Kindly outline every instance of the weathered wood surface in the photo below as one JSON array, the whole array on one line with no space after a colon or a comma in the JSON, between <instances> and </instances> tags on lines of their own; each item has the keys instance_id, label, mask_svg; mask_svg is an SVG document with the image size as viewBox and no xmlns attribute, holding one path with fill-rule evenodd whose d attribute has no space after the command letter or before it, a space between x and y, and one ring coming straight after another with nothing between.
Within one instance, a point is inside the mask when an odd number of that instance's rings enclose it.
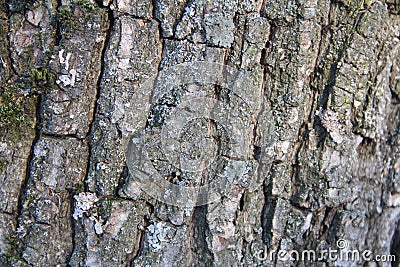
<instances>
[{"instance_id":1,"label":"weathered wood surface","mask_svg":"<svg viewBox=\"0 0 400 267\"><path fill-rule=\"evenodd\" d=\"M23 107L27 123L15 126L3 122L9 113L1 114L0 173L0 240L1 266L312 266L357 266L364 263L332 261L306 262L260 260L256 253L266 245L270 250L335 249L339 239L347 240L351 249L370 250L375 254L395 254L400 260L400 64L400 28L399 5L398 1L258 0L108 0L93 2L89 0L46 0L30 1L2 0L0 10L0 79L2 96L11 90ZM194 61L213 62L249 72L255 94L244 92L257 106L248 122L248 134L244 138L248 145L246 183L234 183L222 200L203 206L185 209L161 203L140 190L138 183L129 173L125 155L129 139L138 125L146 125L154 134L179 100L179 93L167 95L168 100L153 104L151 116L132 115L130 109L145 103L134 103L141 84L162 71L181 63ZM155 161L156 169L164 176L191 182L196 177L184 172L180 174L163 163ZM220 165L211 165L209 172L224 175L223 167L235 165L235 159L227 157ZM41 73L48 69L55 77L40 85L32 72ZM216 96L225 102L226 96L214 87ZM370 266L390 266L391 263L374 263ZM201 125L190 134L201 134Z\"/></svg>"}]
</instances>

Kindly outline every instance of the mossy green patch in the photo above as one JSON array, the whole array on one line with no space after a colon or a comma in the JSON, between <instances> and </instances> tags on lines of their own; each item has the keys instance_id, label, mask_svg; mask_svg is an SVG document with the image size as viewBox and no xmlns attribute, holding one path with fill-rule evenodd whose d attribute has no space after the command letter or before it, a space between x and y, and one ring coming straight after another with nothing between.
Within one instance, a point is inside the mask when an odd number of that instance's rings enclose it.
<instances>
[{"instance_id":1,"label":"mossy green patch","mask_svg":"<svg viewBox=\"0 0 400 267\"><path fill-rule=\"evenodd\" d=\"M91 2L92 1L86 0L78 0L75 2L83 11L88 12L92 12L98 10L98 6Z\"/></svg>"},{"instance_id":2,"label":"mossy green patch","mask_svg":"<svg viewBox=\"0 0 400 267\"><path fill-rule=\"evenodd\" d=\"M18 262L22 260L21 254L22 246L22 240L18 237L16 233L12 233L8 235L3 236L8 246L8 248L2 256L1 254L2 262L3 262L7 264L7 266L14 266L14 263Z\"/></svg>"},{"instance_id":3,"label":"mossy green patch","mask_svg":"<svg viewBox=\"0 0 400 267\"><path fill-rule=\"evenodd\" d=\"M9 92L3 92L0 96L0 128L3 129L18 128L22 126L26 122L27 118L25 114L23 105L20 100Z\"/></svg>"},{"instance_id":4,"label":"mossy green patch","mask_svg":"<svg viewBox=\"0 0 400 267\"><path fill-rule=\"evenodd\" d=\"M40 69L36 69L31 73L31 77L33 92L36 93L42 93L47 92L53 88L55 85L56 77L53 73L52 74L48 68L38 68Z\"/></svg>"},{"instance_id":5,"label":"mossy green patch","mask_svg":"<svg viewBox=\"0 0 400 267\"><path fill-rule=\"evenodd\" d=\"M68 9L62 9L57 12L57 18L58 22L64 25L73 25L77 20L72 11Z\"/></svg>"},{"instance_id":6,"label":"mossy green patch","mask_svg":"<svg viewBox=\"0 0 400 267\"><path fill-rule=\"evenodd\" d=\"M22 82L14 81L11 81L0 87L0 128L1 138L7 137L7 139L14 140L18 140L27 134L31 134L33 130L33 122L35 121L37 96L34 95L28 96L23 95L23 90L29 83L26 84Z\"/></svg>"},{"instance_id":7,"label":"mossy green patch","mask_svg":"<svg viewBox=\"0 0 400 267\"><path fill-rule=\"evenodd\" d=\"M7 165L8 161L7 163L7 160L1 157L0 158L0 170L4 169Z\"/></svg>"}]
</instances>

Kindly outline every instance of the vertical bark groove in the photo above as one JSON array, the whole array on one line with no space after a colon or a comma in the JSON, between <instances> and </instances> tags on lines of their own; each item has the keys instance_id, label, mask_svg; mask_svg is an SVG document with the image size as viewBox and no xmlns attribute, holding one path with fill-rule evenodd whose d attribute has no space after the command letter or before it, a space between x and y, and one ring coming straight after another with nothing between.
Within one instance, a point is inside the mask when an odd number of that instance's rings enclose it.
<instances>
[{"instance_id":1,"label":"vertical bark groove","mask_svg":"<svg viewBox=\"0 0 400 267\"><path fill-rule=\"evenodd\" d=\"M391 0L366 1L334 0L206 0L64 0L0 1L0 69L0 129L5 132L0 135L0 199L0 266L350 266L367 265L368 261L352 262L325 258L315 262L278 259L278 251L337 249L337 242L345 239L351 249L373 251L373 256L394 254L400 260L400 139L399 29L400 25L399 2ZM202 185L209 180L222 178L231 182L221 200L196 207L181 207L163 203L142 190L141 181L126 158L127 147L133 136L140 139L152 158L146 162L161 178L180 186ZM179 131L179 149L194 148L174 162L162 147L161 132L172 125L170 116L192 92L238 109L228 125L209 119L193 119ZM163 77L164 71L197 61L223 66L219 71L222 77L234 68L248 74L247 81L232 92L221 85L204 85L199 82L175 87L170 82L175 76ZM24 134L14 136L10 125L2 125L13 113L6 109L21 100L26 117L31 116L32 125L18 130ZM183 160L196 158L198 150L220 156L209 167L197 173L183 169ZM248 105L251 114L247 117L240 112L240 100ZM244 144L240 155L228 154L240 143ZM267 250L276 251L263 260L258 253ZM152 82L153 87L144 92L141 85ZM240 133L242 140L234 144L228 143ZM201 147L203 139L212 140L209 147ZM11 105L5 101L8 92L13 96ZM395 262L385 262L381 266L397 266ZM184 114L196 106L194 101ZM162 96L157 102L154 93Z\"/></svg>"}]
</instances>

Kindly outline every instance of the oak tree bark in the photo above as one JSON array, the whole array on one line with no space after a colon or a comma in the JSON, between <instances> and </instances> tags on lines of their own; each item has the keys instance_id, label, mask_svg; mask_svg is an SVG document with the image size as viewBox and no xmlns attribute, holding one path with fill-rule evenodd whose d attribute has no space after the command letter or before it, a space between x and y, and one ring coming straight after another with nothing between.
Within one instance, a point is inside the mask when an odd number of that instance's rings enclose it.
<instances>
[{"instance_id":1,"label":"oak tree bark","mask_svg":"<svg viewBox=\"0 0 400 267\"><path fill-rule=\"evenodd\" d=\"M1 266L318 266L356 266L368 263L325 259L317 262L261 259L258 252L262 249L291 251L336 249L338 240L347 240L350 249L361 251L370 250L376 255L400 255L400 68L400 22L398 1L390 0L300 0L99 0L2 0L0 8L0 87L1 92L0 193L0 242ZM136 125L145 125L155 133L179 101L179 89L151 107L151 114L130 114L129 109L147 103L133 102L142 84L162 71L182 63L195 61L212 62L248 72L255 94L248 97L258 105L248 123L249 135L244 137L249 144L245 182L234 182L222 200L201 206L183 209L154 199L144 192L131 174L126 162L126 148ZM153 164L165 179L191 182L191 174L180 173L163 164L164 156L155 152ZM234 159L228 157L219 165L211 165L211 173L224 176L223 167L235 166ZM228 96L216 86L215 97L226 101ZM397 266L395 262L385 262L369 266Z\"/></svg>"}]
</instances>

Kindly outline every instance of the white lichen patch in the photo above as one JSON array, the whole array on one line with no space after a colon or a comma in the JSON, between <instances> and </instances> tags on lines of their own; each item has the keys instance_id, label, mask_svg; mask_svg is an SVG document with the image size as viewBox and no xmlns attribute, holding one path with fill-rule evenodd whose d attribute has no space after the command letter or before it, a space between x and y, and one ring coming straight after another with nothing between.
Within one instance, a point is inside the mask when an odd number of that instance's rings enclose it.
<instances>
[{"instance_id":1,"label":"white lichen patch","mask_svg":"<svg viewBox=\"0 0 400 267\"><path fill-rule=\"evenodd\" d=\"M64 64L64 69L68 71L68 74L64 74L60 76L56 82L58 84L63 83L64 86L74 86L75 84L76 79L77 75L77 71L74 69L69 69L69 61L71 57L71 53L67 53L65 59L64 56L64 49L63 49L59 51L59 60L60 64Z\"/></svg>"},{"instance_id":2,"label":"white lichen patch","mask_svg":"<svg viewBox=\"0 0 400 267\"><path fill-rule=\"evenodd\" d=\"M64 86L73 86L75 85L76 75L77 74L76 70L72 69L68 72L70 73L67 75L64 74L64 75L59 76L59 79L55 82L58 84L60 84L62 82Z\"/></svg>"},{"instance_id":3,"label":"white lichen patch","mask_svg":"<svg viewBox=\"0 0 400 267\"><path fill-rule=\"evenodd\" d=\"M311 225L311 223L313 215L312 213L308 213L301 227L301 232L303 233L309 229L310 229Z\"/></svg>"},{"instance_id":4,"label":"white lichen patch","mask_svg":"<svg viewBox=\"0 0 400 267\"><path fill-rule=\"evenodd\" d=\"M175 232L175 230L173 229L164 222L158 222L154 224L153 224L148 227L149 236L148 239L149 245L155 249L156 250L158 250L162 248L162 243L167 242L174 236Z\"/></svg>"},{"instance_id":5,"label":"white lichen patch","mask_svg":"<svg viewBox=\"0 0 400 267\"><path fill-rule=\"evenodd\" d=\"M76 70L72 69L69 71L70 76L71 74L70 81L70 85L73 86L75 85L75 81L77 73Z\"/></svg>"},{"instance_id":6,"label":"white lichen patch","mask_svg":"<svg viewBox=\"0 0 400 267\"><path fill-rule=\"evenodd\" d=\"M352 126L350 125L346 125L341 122L337 113L331 110L324 110L321 108L316 114L320 119L322 124L326 129L335 143L339 144L343 142L343 136L345 135L347 126Z\"/></svg>"},{"instance_id":7,"label":"white lichen patch","mask_svg":"<svg viewBox=\"0 0 400 267\"><path fill-rule=\"evenodd\" d=\"M69 70L69 62L71 55L71 53L67 52L65 59L63 55L65 50L63 49L59 51L59 60L61 64L65 64L64 65L65 70Z\"/></svg>"},{"instance_id":8,"label":"white lichen patch","mask_svg":"<svg viewBox=\"0 0 400 267\"><path fill-rule=\"evenodd\" d=\"M391 193L390 195L389 193L388 206L391 207L396 207L400 206L400 193Z\"/></svg>"},{"instance_id":9,"label":"white lichen patch","mask_svg":"<svg viewBox=\"0 0 400 267\"><path fill-rule=\"evenodd\" d=\"M88 219L92 219L90 220L94 221L94 229L96 233L97 234L99 235L103 233L103 228L101 223L98 219L93 216L92 216Z\"/></svg>"},{"instance_id":10,"label":"white lichen patch","mask_svg":"<svg viewBox=\"0 0 400 267\"><path fill-rule=\"evenodd\" d=\"M84 214L88 214L92 208L94 208L97 201L99 200L95 194L90 192L82 192L77 195L73 197L76 201L75 208L73 216L75 220L78 220L78 218L82 218Z\"/></svg>"},{"instance_id":11,"label":"white lichen patch","mask_svg":"<svg viewBox=\"0 0 400 267\"><path fill-rule=\"evenodd\" d=\"M98 234L102 234L103 232L102 220L98 220L97 208L96 204L99 200L97 196L93 193L89 192L82 192L75 196L74 197L76 201L75 208L73 216L74 219L77 220L85 215L94 223L94 229L97 235Z\"/></svg>"},{"instance_id":12,"label":"white lichen patch","mask_svg":"<svg viewBox=\"0 0 400 267\"><path fill-rule=\"evenodd\" d=\"M3 152L7 150L7 143L5 142L1 142L0 145L0 152Z\"/></svg>"}]
</instances>

